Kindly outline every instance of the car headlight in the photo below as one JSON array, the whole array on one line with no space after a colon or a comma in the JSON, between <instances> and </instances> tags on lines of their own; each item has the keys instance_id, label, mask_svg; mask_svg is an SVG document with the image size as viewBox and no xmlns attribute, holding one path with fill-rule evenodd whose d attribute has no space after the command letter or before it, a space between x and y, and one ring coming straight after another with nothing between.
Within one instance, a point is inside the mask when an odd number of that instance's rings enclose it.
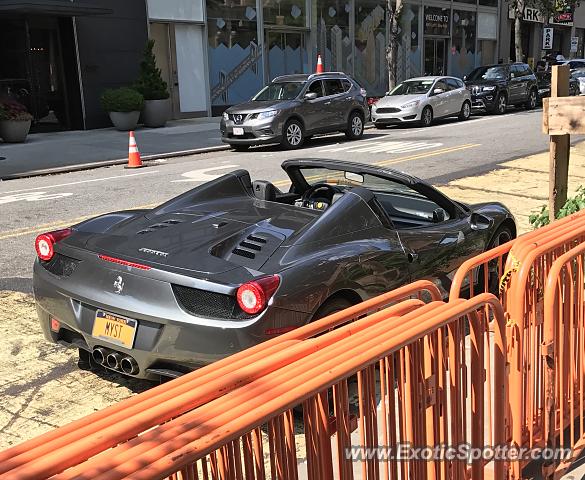
<instances>
[{"instance_id":1,"label":"car headlight","mask_svg":"<svg viewBox=\"0 0 585 480\"><path fill-rule=\"evenodd\" d=\"M228 113L224 112L223 115L223 119L227 121L228 119L229 121L229 117Z\"/></svg>"},{"instance_id":2,"label":"car headlight","mask_svg":"<svg viewBox=\"0 0 585 480\"><path fill-rule=\"evenodd\" d=\"M407 103L401 106L400 108L405 109L414 107L420 104L420 100L416 100Z\"/></svg>"},{"instance_id":3,"label":"car headlight","mask_svg":"<svg viewBox=\"0 0 585 480\"><path fill-rule=\"evenodd\" d=\"M259 113L257 118L260 119L264 119L273 117L277 115L278 111L276 110L272 110L268 111L262 112Z\"/></svg>"},{"instance_id":4,"label":"car headlight","mask_svg":"<svg viewBox=\"0 0 585 480\"><path fill-rule=\"evenodd\" d=\"M496 86L484 86L483 89L483 91L494 91L496 88Z\"/></svg>"}]
</instances>

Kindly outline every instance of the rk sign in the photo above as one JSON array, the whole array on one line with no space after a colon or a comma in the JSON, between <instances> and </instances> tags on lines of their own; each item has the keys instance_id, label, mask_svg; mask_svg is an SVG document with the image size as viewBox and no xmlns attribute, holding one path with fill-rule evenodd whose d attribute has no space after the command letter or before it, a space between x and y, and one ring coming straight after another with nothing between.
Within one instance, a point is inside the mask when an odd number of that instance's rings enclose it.
<instances>
[{"instance_id":1,"label":"rk sign","mask_svg":"<svg viewBox=\"0 0 585 480\"><path fill-rule=\"evenodd\" d=\"M553 34L554 30L555 29L546 27L547 28L543 28L543 40L542 49L545 50L551 50L553 47Z\"/></svg>"}]
</instances>

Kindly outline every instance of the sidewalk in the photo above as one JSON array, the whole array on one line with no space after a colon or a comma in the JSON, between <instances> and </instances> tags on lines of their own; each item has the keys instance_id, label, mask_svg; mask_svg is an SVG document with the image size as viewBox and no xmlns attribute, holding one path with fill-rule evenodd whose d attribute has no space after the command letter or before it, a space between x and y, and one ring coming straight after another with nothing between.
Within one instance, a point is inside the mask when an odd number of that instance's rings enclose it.
<instances>
[{"instance_id":1,"label":"sidewalk","mask_svg":"<svg viewBox=\"0 0 585 480\"><path fill-rule=\"evenodd\" d=\"M478 176L471 176L458 179L437 187L450 197L466 203L474 203L498 201L506 205L513 213L517 221L519 234L532 230L528 220L529 215L535 211L539 211L541 206L547 204L548 198L549 164L549 151L521 158L504 162L496 169ZM569 197L574 195L576 189L581 185L585 185L585 140L574 145L571 149L569 176Z\"/></svg>"},{"instance_id":2,"label":"sidewalk","mask_svg":"<svg viewBox=\"0 0 585 480\"><path fill-rule=\"evenodd\" d=\"M36 174L79 169L84 167L126 162L128 149L128 133L118 131L113 128L93 130L30 134L24 144L7 144L0 142L0 180ZM145 158L154 155L167 155L171 153L184 152L194 153L223 148L228 148L221 142L219 128L219 117L170 121L167 127L158 129L140 128L135 132L141 155Z\"/></svg>"}]
</instances>

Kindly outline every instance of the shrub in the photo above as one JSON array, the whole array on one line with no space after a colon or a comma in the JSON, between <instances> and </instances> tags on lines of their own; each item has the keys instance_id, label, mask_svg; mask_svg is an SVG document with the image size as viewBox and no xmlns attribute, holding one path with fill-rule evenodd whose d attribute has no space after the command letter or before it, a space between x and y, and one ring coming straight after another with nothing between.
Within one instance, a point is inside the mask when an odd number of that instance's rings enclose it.
<instances>
[{"instance_id":1,"label":"shrub","mask_svg":"<svg viewBox=\"0 0 585 480\"><path fill-rule=\"evenodd\" d=\"M103 109L108 112L125 112L140 111L143 105L144 99L143 95L134 89L126 87L114 89L109 89L104 92L101 97L101 104Z\"/></svg>"},{"instance_id":2,"label":"shrub","mask_svg":"<svg viewBox=\"0 0 585 480\"><path fill-rule=\"evenodd\" d=\"M0 120L25 121L29 121L33 120L33 116L28 112L26 107L20 103L14 100L0 100Z\"/></svg>"},{"instance_id":3,"label":"shrub","mask_svg":"<svg viewBox=\"0 0 585 480\"><path fill-rule=\"evenodd\" d=\"M163 80L160 69L156 65L156 58L153 51L155 41L151 39L147 43L144 53L144 59L141 63L140 68L140 74L134 88L142 94L145 100L160 100L169 98L169 93L167 83Z\"/></svg>"},{"instance_id":4,"label":"shrub","mask_svg":"<svg viewBox=\"0 0 585 480\"><path fill-rule=\"evenodd\" d=\"M556 216L556 220L570 215L578 211L585 209L585 186L581 186L577 189L576 196L568 198L566 202ZM532 213L529 217L529 221L535 230L536 229L549 224L549 211L547 206L543 205L540 210L540 211Z\"/></svg>"}]
</instances>

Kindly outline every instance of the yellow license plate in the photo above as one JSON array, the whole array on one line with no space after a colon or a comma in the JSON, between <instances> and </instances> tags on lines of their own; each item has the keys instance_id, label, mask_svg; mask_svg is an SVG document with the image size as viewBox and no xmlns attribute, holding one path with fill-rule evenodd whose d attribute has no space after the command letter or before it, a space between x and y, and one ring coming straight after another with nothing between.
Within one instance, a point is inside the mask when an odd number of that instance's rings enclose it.
<instances>
[{"instance_id":1,"label":"yellow license plate","mask_svg":"<svg viewBox=\"0 0 585 480\"><path fill-rule=\"evenodd\" d=\"M122 317L99 310L96 313L92 334L94 337L103 339L108 341L125 347L131 349L133 345L137 327L137 321L126 317Z\"/></svg>"}]
</instances>

